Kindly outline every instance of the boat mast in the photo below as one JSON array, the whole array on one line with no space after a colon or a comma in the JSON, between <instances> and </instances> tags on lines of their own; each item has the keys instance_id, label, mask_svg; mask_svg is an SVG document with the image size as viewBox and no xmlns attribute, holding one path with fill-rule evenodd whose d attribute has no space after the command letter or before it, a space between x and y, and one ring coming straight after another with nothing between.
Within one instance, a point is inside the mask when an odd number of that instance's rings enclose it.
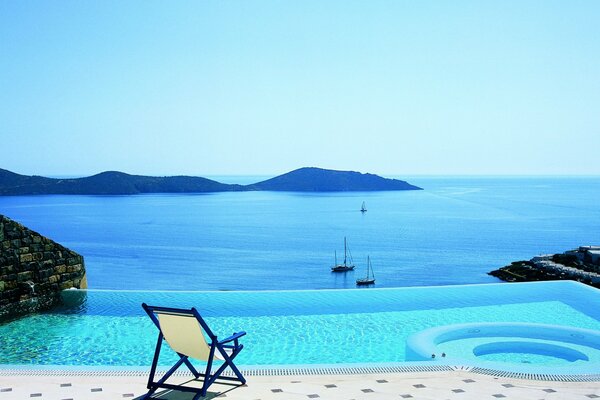
<instances>
[{"instance_id":1,"label":"boat mast","mask_svg":"<svg viewBox=\"0 0 600 400\"><path fill-rule=\"evenodd\" d=\"M344 266L348 265L347 264L346 249L346 236L344 239Z\"/></svg>"}]
</instances>

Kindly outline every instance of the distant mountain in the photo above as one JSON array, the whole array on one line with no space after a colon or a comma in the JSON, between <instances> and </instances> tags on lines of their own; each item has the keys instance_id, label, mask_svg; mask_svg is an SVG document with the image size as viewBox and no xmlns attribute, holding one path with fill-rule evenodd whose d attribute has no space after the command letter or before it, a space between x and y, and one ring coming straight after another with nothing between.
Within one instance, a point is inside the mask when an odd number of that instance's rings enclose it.
<instances>
[{"instance_id":1,"label":"distant mountain","mask_svg":"<svg viewBox=\"0 0 600 400\"><path fill-rule=\"evenodd\" d=\"M171 177L154 177L131 175L120 172L110 171L84 178L60 179L20 175L0 168L0 195L26 195L49 194L82 194L105 195L126 195L148 193L191 193L236 191L245 190L239 185L230 185L221 183L201 177L177 176Z\"/></svg>"},{"instance_id":2,"label":"distant mountain","mask_svg":"<svg viewBox=\"0 0 600 400\"><path fill-rule=\"evenodd\" d=\"M46 190L54 184L54 179L37 176L30 176L20 175L4 169L0 169L0 194L4 195L15 194L43 194ZM21 193L20 187L21 188L36 188L35 191L28 193ZM25 192L30 192L26 189Z\"/></svg>"},{"instance_id":3,"label":"distant mountain","mask_svg":"<svg viewBox=\"0 0 600 400\"><path fill-rule=\"evenodd\" d=\"M403 190L423 190L418 187L401 180L384 178L377 175L369 174L363 174L358 172L329 170L311 167L305 167L287 173L246 187L256 190L273 191L321 192L342 191L380 191Z\"/></svg>"},{"instance_id":4,"label":"distant mountain","mask_svg":"<svg viewBox=\"0 0 600 400\"><path fill-rule=\"evenodd\" d=\"M88 177L65 179L48 178L39 176L29 176L17 174L0 168L0 195L32 195L55 194L104 195L125 195L149 193L195 193L241 191L299 191L304 192L412 190L422 189L400 180L383 178L376 175L353 172L327 170L317 168L302 168L268 180L245 186L233 184L226 184L200 177L181 176L163 177L154 177L134 175L113 171L109 171Z\"/></svg>"}]
</instances>

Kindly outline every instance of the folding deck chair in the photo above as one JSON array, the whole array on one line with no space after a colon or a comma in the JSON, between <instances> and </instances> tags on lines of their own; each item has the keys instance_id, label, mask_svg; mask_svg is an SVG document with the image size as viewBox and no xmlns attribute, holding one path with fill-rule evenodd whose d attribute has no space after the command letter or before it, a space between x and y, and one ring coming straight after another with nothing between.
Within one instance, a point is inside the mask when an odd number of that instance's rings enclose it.
<instances>
[{"instance_id":1,"label":"folding deck chair","mask_svg":"<svg viewBox=\"0 0 600 400\"><path fill-rule=\"evenodd\" d=\"M182 309L152 306L143 303L142 306L159 330L158 339L147 385L148 392L142 399L149 399L157 389L163 388L196 393L193 400L206 396L208 387L217 379L229 381L237 381L244 385L246 380L232 361L244 347L237 340L247 333L242 331L219 341L213 333L195 308L187 309ZM163 339L181 357L162 378L155 382L154 379ZM166 381L182 364L186 365L196 379L204 377L203 385L201 388L180 385L167 384ZM199 373L190 362L189 358L206 361L207 365L204 373ZM223 364L212 374L211 373L214 359L222 360ZM228 366L231 368L236 377L220 376Z\"/></svg>"}]
</instances>

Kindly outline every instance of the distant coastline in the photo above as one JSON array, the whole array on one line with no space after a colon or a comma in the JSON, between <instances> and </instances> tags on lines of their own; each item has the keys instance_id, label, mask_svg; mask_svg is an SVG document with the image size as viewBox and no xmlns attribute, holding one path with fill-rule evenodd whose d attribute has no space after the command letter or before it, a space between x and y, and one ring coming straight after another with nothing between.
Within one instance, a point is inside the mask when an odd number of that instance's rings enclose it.
<instances>
[{"instance_id":1,"label":"distant coastline","mask_svg":"<svg viewBox=\"0 0 600 400\"><path fill-rule=\"evenodd\" d=\"M91 289L190 290L288 290L355 288L355 279L364 275L367 256L371 257L379 288L406 286L434 286L494 283L501 281L486 273L516 260L527 260L541 252L557 253L586 244L599 244L600 212L597 203L600 193L597 179L575 180L546 178L526 179L417 178L406 175L408 182L423 187L425 191L402 191L309 193L256 191L201 194L154 194L130 196L62 195L34 196L0 196L0 213L20 222L85 256ZM347 236L357 270L344 276L330 276L329 267L343 253L343 236ZM238 182L247 183L266 180L261 176ZM359 210L364 200L369 211L363 214Z\"/></svg>"},{"instance_id":2,"label":"distant coastline","mask_svg":"<svg viewBox=\"0 0 600 400\"><path fill-rule=\"evenodd\" d=\"M150 193L195 193L261 191L328 192L385 191L412 190L423 190L402 180L385 178L373 174L350 171L339 171L310 167L305 167L263 181L245 185L223 183L202 177L182 176L156 177L150 176L132 175L117 171L109 171L87 177L75 178L54 178L22 175L0 168L0 196L21 195L71 194L82 195L128 195Z\"/></svg>"},{"instance_id":3,"label":"distant coastline","mask_svg":"<svg viewBox=\"0 0 600 400\"><path fill-rule=\"evenodd\" d=\"M581 246L576 249L557 254L549 254L537 256L532 258L528 261L516 261L505 267L489 272L489 274L507 282L521 282L555 280L575 280L600 289L600 246Z\"/></svg>"}]
</instances>

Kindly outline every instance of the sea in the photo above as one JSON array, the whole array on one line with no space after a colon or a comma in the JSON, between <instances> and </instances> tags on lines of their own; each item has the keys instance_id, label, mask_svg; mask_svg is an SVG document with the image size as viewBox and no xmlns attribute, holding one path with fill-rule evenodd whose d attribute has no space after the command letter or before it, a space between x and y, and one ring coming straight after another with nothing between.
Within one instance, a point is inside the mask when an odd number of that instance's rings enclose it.
<instances>
[{"instance_id":1,"label":"sea","mask_svg":"<svg viewBox=\"0 0 600 400\"><path fill-rule=\"evenodd\" d=\"M499 282L487 273L517 260L524 260L540 254L562 252L583 245L600 245L600 177L464 177L404 176L399 178L421 187L422 191L341 192L331 193L260 192L193 194L156 194L112 196L53 195L0 197L0 214L5 215L83 255L90 289L200 291L328 289L356 287L355 280L366 275L367 257L371 260L377 287L431 286ZM343 261L345 237L355 270L344 273L331 273L333 263ZM260 181L266 177L210 177L223 182L244 184ZM364 201L368 212L359 211Z\"/></svg>"}]
</instances>

